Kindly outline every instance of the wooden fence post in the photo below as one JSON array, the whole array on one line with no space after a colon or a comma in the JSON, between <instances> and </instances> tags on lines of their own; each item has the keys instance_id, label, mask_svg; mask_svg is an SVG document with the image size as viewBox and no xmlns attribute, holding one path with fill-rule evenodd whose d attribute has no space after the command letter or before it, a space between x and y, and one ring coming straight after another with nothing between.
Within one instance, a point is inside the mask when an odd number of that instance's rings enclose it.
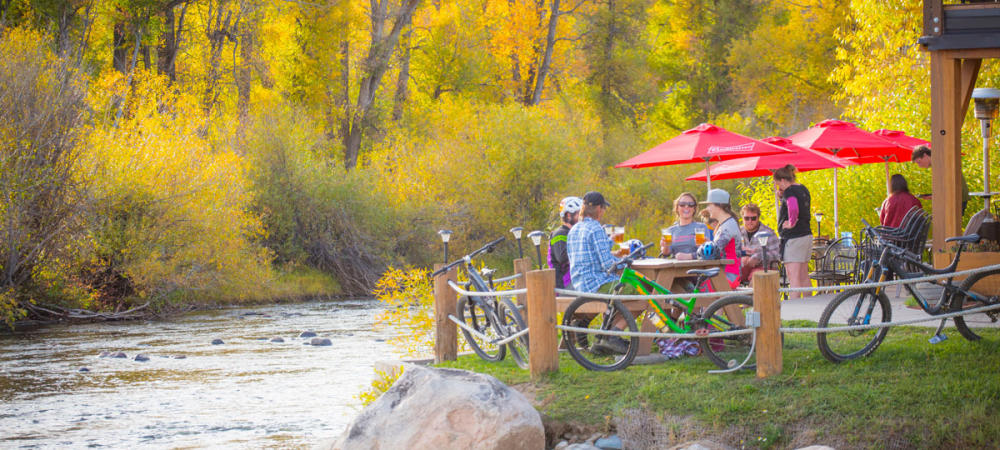
<instances>
[{"instance_id":1,"label":"wooden fence post","mask_svg":"<svg viewBox=\"0 0 1000 450\"><path fill-rule=\"evenodd\" d=\"M435 324L434 359L436 364L445 361L454 361L457 357L457 326L449 319L449 315L457 315L457 301L455 291L449 286L448 281L457 281L457 271L454 268L434 278L434 302ZM435 264L434 271L439 270L445 264Z\"/></svg>"},{"instance_id":2,"label":"wooden fence post","mask_svg":"<svg viewBox=\"0 0 1000 450\"><path fill-rule=\"evenodd\" d=\"M778 291L779 283L779 272L771 270L755 272L753 276L753 306L755 311L759 312L761 325L756 331L756 355L757 377L761 378L781 374L783 366L782 353L782 343L779 329L781 325L779 295Z\"/></svg>"},{"instance_id":3,"label":"wooden fence post","mask_svg":"<svg viewBox=\"0 0 1000 450\"><path fill-rule=\"evenodd\" d=\"M558 371L558 346L556 322L555 273L553 269L529 271L526 276L527 286L527 304L529 335L529 366L532 379L537 379L545 373Z\"/></svg>"},{"instance_id":4,"label":"wooden fence post","mask_svg":"<svg viewBox=\"0 0 1000 450\"><path fill-rule=\"evenodd\" d=\"M526 275L531 268L532 263L530 258L519 258L513 260L514 272L516 274L521 274L521 276L515 279L515 284L514 289L523 289L527 287ZM518 305L526 305L526 294L519 294L516 296Z\"/></svg>"}]
</instances>

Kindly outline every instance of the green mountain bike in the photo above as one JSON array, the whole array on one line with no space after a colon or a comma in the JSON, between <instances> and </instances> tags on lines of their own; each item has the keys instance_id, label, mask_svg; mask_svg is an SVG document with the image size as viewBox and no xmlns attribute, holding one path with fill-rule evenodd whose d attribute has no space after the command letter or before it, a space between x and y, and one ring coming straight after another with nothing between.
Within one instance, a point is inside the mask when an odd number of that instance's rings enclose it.
<instances>
[{"instance_id":1,"label":"green mountain bike","mask_svg":"<svg viewBox=\"0 0 1000 450\"><path fill-rule=\"evenodd\" d=\"M745 313L752 309L752 297L744 295L733 295L718 299L702 311L696 311L696 298L659 300L650 298L641 307L640 320L648 313L652 322L665 332L698 334L716 331L729 331L745 329L744 321ZM620 330L637 332L639 328L633 311L638 309L634 303L629 307L620 299L611 300L580 296L565 309L562 325L593 329L599 331ZM639 337L624 337L625 347L621 352L605 352L597 343L606 338L596 333L563 331L563 342L570 355L586 369L598 371L615 371L630 366L638 351ZM700 351L721 369L730 369L745 361L744 369L755 369L755 363L749 333L735 336L699 339ZM610 269L609 274L621 268L620 280L612 292L618 294L628 285L643 295L660 295L671 294L669 290L631 268L632 263L643 255L652 243L633 251ZM706 281L718 275L720 268L693 269L686 272L695 278L694 293L698 293Z\"/></svg>"}]
</instances>

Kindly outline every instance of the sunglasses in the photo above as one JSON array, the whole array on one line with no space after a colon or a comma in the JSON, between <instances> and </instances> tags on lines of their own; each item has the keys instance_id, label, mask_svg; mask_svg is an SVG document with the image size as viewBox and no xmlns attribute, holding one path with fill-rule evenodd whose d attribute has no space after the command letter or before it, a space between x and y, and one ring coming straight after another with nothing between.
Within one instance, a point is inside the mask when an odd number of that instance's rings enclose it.
<instances>
[{"instance_id":1,"label":"sunglasses","mask_svg":"<svg viewBox=\"0 0 1000 450\"><path fill-rule=\"evenodd\" d=\"M696 207L697 205L696 203L692 202L680 202L679 201L678 206L683 207Z\"/></svg>"},{"instance_id":2,"label":"sunglasses","mask_svg":"<svg viewBox=\"0 0 1000 450\"><path fill-rule=\"evenodd\" d=\"M743 216L744 221L757 221L759 217L757 216Z\"/></svg>"}]
</instances>

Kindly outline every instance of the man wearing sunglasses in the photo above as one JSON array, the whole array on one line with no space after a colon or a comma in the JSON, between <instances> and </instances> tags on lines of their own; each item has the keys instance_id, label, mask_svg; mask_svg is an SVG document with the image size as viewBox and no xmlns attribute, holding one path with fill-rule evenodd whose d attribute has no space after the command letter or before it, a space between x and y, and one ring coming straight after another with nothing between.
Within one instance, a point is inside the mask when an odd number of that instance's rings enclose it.
<instances>
[{"instance_id":1,"label":"man wearing sunglasses","mask_svg":"<svg viewBox=\"0 0 1000 450\"><path fill-rule=\"evenodd\" d=\"M774 231L760 222L760 215L761 211L758 205L751 203L744 206L741 210L743 225L741 229L744 256L741 257L741 283L749 283L753 272L764 269L763 263L765 259L771 264L779 261L779 244L780 240ZM767 236L766 246L761 246L759 238Z\"/></svg>"}]
</instances>

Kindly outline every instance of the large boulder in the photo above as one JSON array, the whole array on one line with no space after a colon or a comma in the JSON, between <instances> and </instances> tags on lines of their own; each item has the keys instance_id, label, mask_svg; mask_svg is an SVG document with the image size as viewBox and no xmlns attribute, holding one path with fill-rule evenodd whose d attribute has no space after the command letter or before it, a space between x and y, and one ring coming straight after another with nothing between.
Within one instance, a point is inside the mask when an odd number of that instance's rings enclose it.
<instances>
[{"instance_id":1,"label":"large boulder","mask_svg":"<svg viewBox=\"0 0 1000 450\"><path fill-rule=\"evenodd\" d=\"M343 450L420 448L433 449L541 449L545 447L545 436L541 417L524 396L491 376L461 370L431 368L405 364L404 372L391 388L378 399L366 407L330 448Z\"/></svg>"}]
</instances>

